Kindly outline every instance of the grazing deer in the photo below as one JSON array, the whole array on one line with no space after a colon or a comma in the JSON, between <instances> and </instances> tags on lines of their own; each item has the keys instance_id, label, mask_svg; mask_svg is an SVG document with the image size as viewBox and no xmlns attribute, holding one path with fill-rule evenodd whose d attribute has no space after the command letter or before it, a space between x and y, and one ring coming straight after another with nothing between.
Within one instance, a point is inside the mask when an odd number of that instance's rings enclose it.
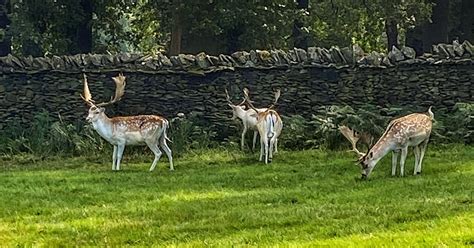
<instances>
[{"instance_id":1,"label":"grazing deer","mask_svg":"<svg viewBox=\"0 0 474 248\"><path fill-rule=\"evenodd\" d=\"M265 110L261 110L254 107L249 97L249 91L246 87L244 90L245 101L247 105L257 113L257 121L256 125L260 136L260 140L261 150L259 161L263 161L262 160L265 155L265 165L272 161L273 155L273 148L277 146L278 142L278 138L281 133L283 125L282 121L278 113L273 109L277 102L280 96L280 89L275 94L275 99L271 106L270 106Z\"/></svg>"},{"instance_id":2,"label":"grazing deer","mask_svg":"<svg viewBox=\"0 0 474 248\"><path fill-rule=\"evenodd\" d=\"M404 177L404 167L409 145L410 146L414 147L415 160L414 175L421 173L421 168L423 159L432 129L432 122L434 118L434 115L430 107L426 113L414 113L392 120L383 134L373 147L372 146L366 154L362 153L355 148L354 151L360 155L359 162L361 163L362 171L362 178L368 178L368 177L380 159L384 157L388 152L392 151L392 176L396 176L396 171L399 153L401 153L400 164L400 175Z\"/></svg>"},{"instance_id":3,"label":"grazing deer","mask_svg":"<svg viewBox=\"0 0 474 248\"><path fill-rule=\"evenodd\" d=\"M241 136L241 149L244 150L245 142L245 135L248 130L252 130L254 134L253 139L252 150L255 150L256 141L258 132L257 127L257 112L252 109L246 109L245 102L245 98L240 104L234 105L228 93L226 88L226 99L229 105L232 109L233 117L232 115L232 120L239 118L243 124L243 128ZM260 108L256 110L262 111L266 111L266 108ZM274 150L277 150L276 146Z\"/></svg>"},{"instance_id":4,"label":"grazing deer","mask_svg":"<svg viewBox=\"0 0 474 248\"><path fill-rule=\"evenodd\" d=\"M140 145L145 144L151 149L155 156L149 171L153 171L162 154L159 147L163 149L169 160L170 166L170 170L174 170L171 150L166 143L168 138L166 134L169 124L165 118L155 115L145 115L116 117L110 118L106 116L104 106L110 105L119 101L124 94L126 77L121 73L117 76L112 78L116 85L116 89L115 94L109 102L95 104L89 89L86 75L84 73L84 95L81 95L82 99L90 106L88 115L86 120L91 123L93 127L99 134L99 135L113 145L113 157L112 170L120 170L120 164L125 146L128 145Z\"/></svg>"}]
</instances>

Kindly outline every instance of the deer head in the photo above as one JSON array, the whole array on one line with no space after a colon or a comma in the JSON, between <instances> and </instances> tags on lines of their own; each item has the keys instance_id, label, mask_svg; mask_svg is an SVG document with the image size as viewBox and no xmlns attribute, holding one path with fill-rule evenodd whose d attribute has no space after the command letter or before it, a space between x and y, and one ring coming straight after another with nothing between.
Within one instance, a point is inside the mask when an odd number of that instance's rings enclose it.
<instances>
[{"instance_id":1,"label":"deer head","mask_svg":"<svg viewBox=\"0 0 474 248\"><path fill-rule=\"evenodd\" d=\"M239 104L235 104L232 102L227 90L228 89L225 89L226 97L226 101L227 99L228 104L232 109L233 114L232 119L233 120L237 119L239 115L239 112L245 111L245 99L241 102Z\"/></svg>"},{"instance_id":2,"label":"deer head","mask_svg":"<svg viewBox=\"0 0 474 248\"><path fill-rule=\"evenodd\" d=\"M90 106L88 116L86 119L87 121L92 122L96 121L105 111L104 107L120 101L124 93L126 82L125 83L126 77L121 73L117 76L112 78L116 85L115 94L112 96L110 101L97 104L96 105L93 99L88 86L87 77L84 73L83 75L84 89L83 95L80 96L86 103L86 104Z\"/></svg>"}]
</instances>

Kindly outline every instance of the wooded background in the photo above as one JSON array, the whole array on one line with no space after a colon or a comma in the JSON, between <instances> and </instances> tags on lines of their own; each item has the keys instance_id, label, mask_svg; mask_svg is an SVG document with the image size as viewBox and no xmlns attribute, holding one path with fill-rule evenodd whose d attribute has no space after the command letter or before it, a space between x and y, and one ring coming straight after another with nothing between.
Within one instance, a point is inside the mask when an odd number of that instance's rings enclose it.
<instances>
[{"instance_id":1,"label":"wooded background","mask_svg":"<svg viewBox=\"0 0 474 248\"><path fill-rule=\"evenodd\" d=\"M11 53L17 56L30 56L66 55L84 53L96 53L100 54L126 52L152 54L159 51L171 55L182 53L230 54L239 50L266 49L287 49L296 47L305 49L309 46L329 47L335 45L342 47L353 45L358 45L366 51L389 51L394 46L409 46L415 48L418 55L430 51L433 44L450 43L454 40L474 42L474 0L468 0L267 0L67 0L0 0L0 57Z\"/></svg>"}]
</instances>

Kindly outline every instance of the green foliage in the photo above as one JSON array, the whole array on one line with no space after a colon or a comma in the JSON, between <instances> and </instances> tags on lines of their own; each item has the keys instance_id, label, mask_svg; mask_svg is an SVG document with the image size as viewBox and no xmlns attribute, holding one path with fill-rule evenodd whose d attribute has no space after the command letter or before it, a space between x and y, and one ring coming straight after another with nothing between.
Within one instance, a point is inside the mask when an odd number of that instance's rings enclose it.
<instances>
[{"instance_id":1,"label":"green foliage","mask_svg":"<svg viewBox=\"0 0 474 248\"><path fill-rule=\"evenodd\" d=\"M81 1L73 0L61 0L63 1L49 0L40 1L32 0L15 0L11 1L12 11L11 17L12 22L11 26L13 50L15 53L38 56L50 54L68 54L78 52L77 47L77 43L74 39L76 35L78 23L83 23L86 17L81 6Z\"/></svg>"},{"instance_id":2,"label":"green foliage","mask_svg":"<svg viewBox=\"0 0 474 248\"><path fill-rule=\"evenodd\" d=\"M430 0L401 0L387 1L383 0L369 1L323 0L321 1L314 1L311 5L311 13L308 18L308 22L313 39L315 44L322 46L329 47L333 45L348 46L352 44L356 44L360 46L366 51L386 51L385 21L393 19L397 21L400 35L399 40L399 44L404 44L404 34L406 30L427 21L431 14L432 4Z\"/></svg>"},{"instance_id":3,"label":"green foliage","mask_svg":"<svg viewBox=\"0 0 474 248\"><path fill-rule=\"evenodd\" d=\"M453 111L449 113L435 113L434 136L435 142L450 143L459 143L474 144L474 103L457 103Z\"/></svg>"},{"instance_id":4,"label":"green foliage","mask_svg":"<svg viewBox=\"0 0 474 248\"><path fill-rule=\"evenodd\" d=\"M346 125L361 132L366 132L371 134L377 139L384 131L390 120L408 114L408 109L399 107L379 108L368 106L356 109L346 106L324 106L314 113L310 119L306 119L299 115L283 116L284 128L278 144L285 149L296 150L316 148L339 149L349 144L337 129L341 125ZM22 129L20 125L11 125L0 133L0 154L12 154L29 153L44 157L54 155L110 155L112 146L102 139L90 125L67 123L60 119L56 121L46 112L40 112L35 117L30 128ZM211 128L197 113L192 112L185 117L171 119L168 135L172 141L170 145L175 155L180 156L196 150L214 148L220 146L216 131ZM434 109L435 120L431 138L431 143L440 144L459 143L474 144L474 104L468 103L458 103L454 109L449 113ZM240 135L230 136L222 145L227 148L239 149ZM129 147L130 153L139 156L148 150L147 149ZM250 145L252 141L248 139L245 144Z\"/></svg>"},{"instance_id":5,"label":"green foliage","mask_svg":"<svg viewBox=\"0 0 474 248\"><path fill-rule=\"evenodd\" d=\"M112 172L109 165L86 157L53 159L31 163L25 157L0 160L0 231L0 243L4 246L80 247L101 246L121 247L127 246L154 247L221 247L244 246L275 247L382 247L386 246L401 247L469 247L473 244L474 216L472 209L474 201L474 148L467 146L450 146L439 148L429 145L424 161L423 174L418 176L407 175L403 178L390 176L390 157L383 159L375 169L370 181L359 181L359 168L353 164L353 155L348 153L316 150L292 152L283 151L276 156L272 164L264 165L257 161L258 155L212 150L175 160L176 172L168 172L167 163L161 162L153 173L148 172L149 161L133 160L123 163L123 171ZM413 170L414 158L410 152L406 166L408 171Z\"/></svg>"},{"instance_id":6,"label":"green foliage","mask_svg":"<svg viewBox=\"0 0 474 248\"><path fill-rule=\"evenodd\" d=\"M347 147L349 143L345 139L340 133L338 129L339 125L346 125L360 132L367 132L377 139L385 130L387 125L393 118L402 116L410 113L408 109L399 107L379 108L372 106L365 106L361 108L354 109L349 106L323 106L308 120L298 115L283 117L284 127L280 143L287 149L292 149L296 150L321 147L331 149L337 149L342 146ZM433 110L435 113L435 119L431 138L432 142L437 144L456 143L474 144L474 104L466 103L458 103L454 109L449 113L437 110Z\"/></svg>"},{"instance_id":7,"label":"green foliage","mask_svg":"<svg viewBox=\"0 0 474 248\"><path fill-rule=\"evenodd\" d=\"M192 150L201 149L208 149L217 146L217 142L213 139L216 137L216 132L206 127L206 124L202 123L201 118L197 115L192 112L187 116L183 117L172 118L169 133L170 138L172 141L171 148L176 155L179 156Z\"/></svg>"},{"instance_id":8,"label":"green foliage","mask_svg":"<svg viewBox=\"0 0 474 248\"><path fill-rule=\"evenodd\" d=\"M54 121L48 112L44 111L36 115L30 127L25 129L18 125L9 125L8 128L0 133L0 154L6 154L11 155L16 154L27 153L34 154L40 157L45 157L53 155L82 155L86 154L93 155L98 155L110 151L104 140L89 126L82 127L79 125L74 125L70 123L66 123L62 120Z\"/></svg>"},{"instance_id":9,"label":"green foliage","mask_svg":"<svg viewBox=\"0 0 474 248\"><path fill-rule=\"evenodd\" d=\"M175 20L172 12L179 14L179 24L185 35L198 35L205 34L211 37L216 37L228 51L258 49L291 48L293 43L292 31L296 20L304 24L302 32L309 36L310 45L329 47L334 45L343 46L357 44L367 51L386 49L384 21L389 20L397 20L402 45L405 31L427 21L431 15L432 1L426 0L362 1L330 0L310 1L309 9L298 9L295 1L282 0L270 1L232 1L220 1L198 0L194 1L142 0L125 1L97 0L36 1L32 0L20 1L11 1L12 10L10 16L12 23L10 29L13 39L13 51L17 54L22 54L40 56L46 54L70 54L78 51L77 31L79 25L92 25L93 37L93 52L100 53L136 52L153 53L164 50L170 41L171 27ZM453 15L459 11L460 1L456 0L451 5ZM88 2L92 5L92 17L81 4ZM450 18L452 28L457 27L456 18Z\"/></svg>"}]
</instances>

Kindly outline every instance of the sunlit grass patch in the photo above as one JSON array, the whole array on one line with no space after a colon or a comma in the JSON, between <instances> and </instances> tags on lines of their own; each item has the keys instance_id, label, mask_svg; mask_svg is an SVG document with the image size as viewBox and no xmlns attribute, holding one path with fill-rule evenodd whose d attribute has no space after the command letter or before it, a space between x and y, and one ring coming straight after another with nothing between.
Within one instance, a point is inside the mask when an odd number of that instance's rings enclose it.
<instances>
[{"instance_id":1,"label":"sunlit grass patch","mask_svg":"<svg viewBox=\"0 0 474 248\"><path fill-rule=\"evenodd\" d=\"M8 246L98 246L153 245L218 247L235 245L326 246L346 247L351 246L472 246L474 239L474 213L473 209L474 187L474 148L467 146L429 147L424 163L423 175L411 176L414 162L411 153L406 166L407 175L403 178L390 176L390 157L386 158L376 167L369 181L360 181L360 172L351 153L314 150L294 152L283 151L276 155L274 162L268 165L258 162L258 154L221 149L194 152L176 159L176 172L168 171L166 158L162 159L154 172L148 172L152 156L132 157L125 161L122 172L112 172L109 158L80 157L37 160L32 157L11 157L1 159L0 186L0 244Z\"/></svg>"}]
</instances>

